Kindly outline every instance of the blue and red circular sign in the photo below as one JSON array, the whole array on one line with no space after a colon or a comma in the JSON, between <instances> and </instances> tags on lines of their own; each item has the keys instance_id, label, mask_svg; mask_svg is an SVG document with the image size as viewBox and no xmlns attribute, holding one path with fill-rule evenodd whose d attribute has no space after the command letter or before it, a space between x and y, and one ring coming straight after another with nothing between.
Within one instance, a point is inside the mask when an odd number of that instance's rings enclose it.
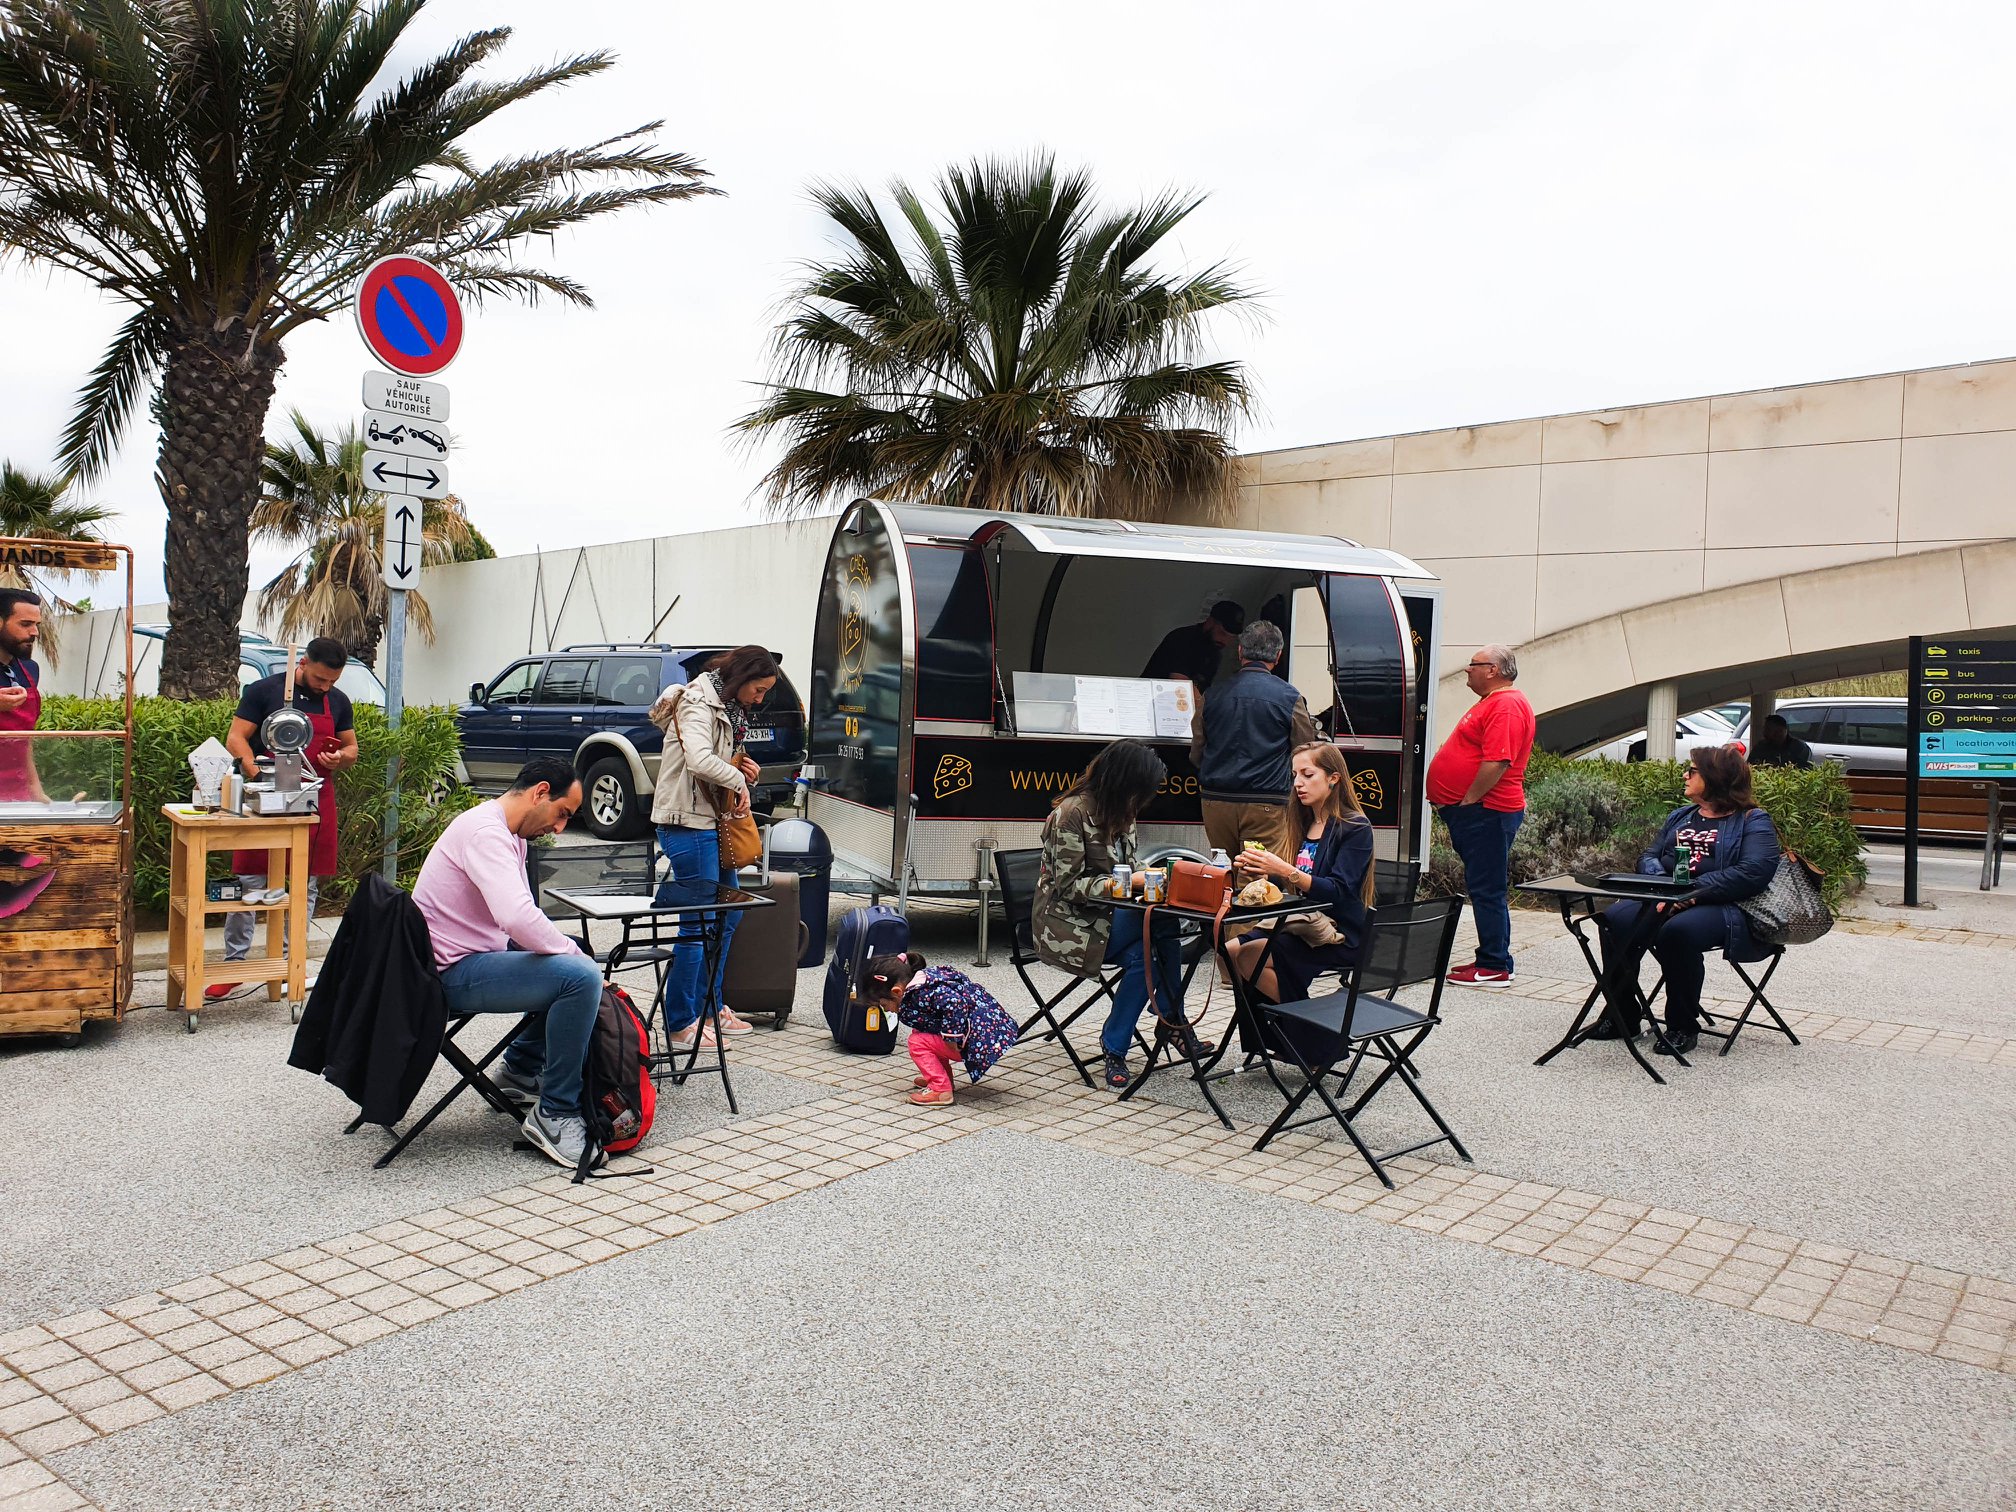
<instances>
[{"instance_id":1,"label":"blue and red circular sign","mask_svg":"<svg viewBox=\"0 0 2016 1512\"><path fill-rule=\"evenodd\" d=\"M367 346L383 365L407 376L426 377L440 373L456 358L463 336L464 322L457 294L439 269L424 261L406 255L380 258L365 273L355 305L360 332Z\"/></svg>"}]
</instances>

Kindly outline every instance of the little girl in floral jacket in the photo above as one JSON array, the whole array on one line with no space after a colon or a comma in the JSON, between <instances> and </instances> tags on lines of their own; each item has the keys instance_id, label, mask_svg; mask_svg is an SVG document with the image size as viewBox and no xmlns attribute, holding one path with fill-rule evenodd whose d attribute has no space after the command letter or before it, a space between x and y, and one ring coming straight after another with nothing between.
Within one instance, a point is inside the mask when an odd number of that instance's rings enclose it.
<instances>
[{"instance_id":1,"label":"little girl in floral jacket","mask_svg":"<svg viewBox=\"0 0 2016 1512\"><path fill-rule=\"evenodd\" d=\"M871 1002L896 1006L898 1021L910 1029L907 1046L918 1072L909 1101L921 1105L949 1105L955 1100L949 1064L963 1061L970 1081L976 1082L1016 1042L1017 1021L986 990L954 968L929 968L922 954L911 952L876 957L868 963L864 987Z\"/></svg>"}]
</instances>

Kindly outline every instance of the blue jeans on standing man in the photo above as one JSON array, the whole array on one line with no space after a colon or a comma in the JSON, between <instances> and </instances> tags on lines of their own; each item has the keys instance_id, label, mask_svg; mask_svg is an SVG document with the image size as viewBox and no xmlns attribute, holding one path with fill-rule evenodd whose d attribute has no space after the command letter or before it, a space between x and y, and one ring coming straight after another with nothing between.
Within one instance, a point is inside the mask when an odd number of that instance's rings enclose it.
<instances>
[{"instance_id":1,"label":"blue jeans on standing man","mask_svg":"<svg viewBox=\"0 0 2016 1512\"><path fill-rule=\"evenodd\" d=\"M657 827L658 846L670 862L672 879L713 878L732 886L736 880L735 872L721 864L717 831L710 829L697 829L666 825ZM668 1033L681 1032L699 1018L706 995L703 991L704 952L700 942L677 943L667 980L663 1022ZM721 915L721 937L711 985L714 1001L719 1002L730 942L741 917L737 911Z\"/></svg>"},{"instance_id":2,"label":"blue jeans on standing man","mask_svg":"<svg viewBox=\"0 0 2016 1512\"><path fill-rule=\"evenodd\" d=\"M1112 1009L1101 1032L1104 1053L1125 1057L1136 1025L1148 1002L1148 995L1141 912L1115 909L1105 962L1122 966L1123 974L1115 989ZM1184 1017L1180 994L1182 964L1178 920L1167 916L1156 918L1153 925L1155 993L1163 1020L1179 1023Z\"/></svg>"},{"instance_id":3,"label":"blue jeans on standing man","mask_svg":"<svg viewBox=\"0 0 2016 1512\"><path fill-rule=\"evenodd\" d=\"M1524 809L1509 812L1489 809L1480 804L1448 805L1438 809L1464 868L1466 887L1478 936L1475 965L1509 973L1513 970L1508 897L1510 849L1525 815Z\"/></svg>"},{"instance_id":4,"label":"blue jeans on standing man","mask_svg":"<svg viewBox=\"0 0 2016 1512\"><path fill-rule=\"evenodd\" d=\"M524 1080L540 1080L539 1112L548 1120L578 1116L585 1058L601 998L603 976L597 963L583 954L545 955L516 949L467 955L440 973L448 1013L543 1013L543 1020L529 1024L504 1052L503 1062Z\"/></svg>"}]
</instances>

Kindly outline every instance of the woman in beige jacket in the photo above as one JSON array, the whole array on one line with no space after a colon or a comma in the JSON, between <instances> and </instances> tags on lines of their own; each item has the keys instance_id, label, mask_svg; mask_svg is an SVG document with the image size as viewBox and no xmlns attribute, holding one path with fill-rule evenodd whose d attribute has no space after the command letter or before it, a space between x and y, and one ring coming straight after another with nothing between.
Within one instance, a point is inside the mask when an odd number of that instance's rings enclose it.
<instances>
[{"instance_id":1,"label":"woman in beige jacket","mask_svg":"<svg viewBox=\"0 0 2016 1512\"><path fill-rule=\"evenodd\" d=\"M688 684L665 689L648 715L666 733L651 806L658 840L675 879L706 878L734 884L734 873L721 864L717 830L717 797L722 811L736 816L749 812L749 784L760 772L744 748L748 710L760 703L776 684L780 671L767 650L751 644L722 654ZM665 1027L672 1045L689 1048L698 1034L712 1035L698 1023L707 992L703 986L703 951L697 943L677 944L666 985ZM711 989L718 1003L729 943L740 914L726 913ZM751 1026L723 1004L717 1021L723 1034L748 1034Z\"/></svg>"}]
</instances>

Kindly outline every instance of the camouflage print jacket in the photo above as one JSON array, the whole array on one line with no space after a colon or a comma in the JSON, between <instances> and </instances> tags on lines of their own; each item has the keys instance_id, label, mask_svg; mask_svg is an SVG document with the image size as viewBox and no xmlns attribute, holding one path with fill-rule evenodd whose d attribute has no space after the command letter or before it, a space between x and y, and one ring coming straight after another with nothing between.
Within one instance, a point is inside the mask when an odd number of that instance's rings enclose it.
<instances>
[{"instance_id":1,"label":"camouflage print jacket","mask_svg":"<svg viewBox=\"0 0 2016 1512\"><path fill-rule=\"evenodd\" d=\"M1031 923L1038 954L1046 963L1081 976L1095 975L1104 960L1111 931L1112 911L1096 901L1110 896L1110 876L1115 865L1135 865L1135 836L1131 829L1109 844L1093 830L1085 801L1074 797L1060 803L1046 819L1042 836L1042 854Z\"/></svg>"}]
</instances>

